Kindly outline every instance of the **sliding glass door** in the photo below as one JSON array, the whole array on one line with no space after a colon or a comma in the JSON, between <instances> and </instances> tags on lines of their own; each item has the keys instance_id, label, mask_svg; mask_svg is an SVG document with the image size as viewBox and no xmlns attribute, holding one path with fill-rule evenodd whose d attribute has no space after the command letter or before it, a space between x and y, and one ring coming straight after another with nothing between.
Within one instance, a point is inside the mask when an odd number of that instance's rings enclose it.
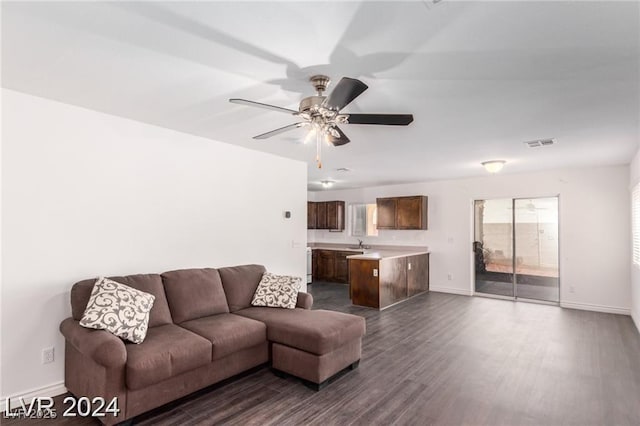
<instances>
[{"instance_id":1,"label":"sliding glass door","mask_svg":"<svg viewBox=\"0 0 640 426\"><path fill-rule=\"evenodd\" d=\"M493 200L475 200L475 237L473 245L475 260L475 292L511 297L515 297L513 271L513 203L511 199L497 199Z\"/></svg>"},{"instance_id":2,"label":"sliding glass door","mask_svg":"<svg viewBox=\"0 0 640 426\"><path fill-rule=\"evenodd\" d=\"M473 245L476 293L553 302L559 302L558 196L545 198L477 200L474 204L475 236Z\"/></svg>"}]
</instances>

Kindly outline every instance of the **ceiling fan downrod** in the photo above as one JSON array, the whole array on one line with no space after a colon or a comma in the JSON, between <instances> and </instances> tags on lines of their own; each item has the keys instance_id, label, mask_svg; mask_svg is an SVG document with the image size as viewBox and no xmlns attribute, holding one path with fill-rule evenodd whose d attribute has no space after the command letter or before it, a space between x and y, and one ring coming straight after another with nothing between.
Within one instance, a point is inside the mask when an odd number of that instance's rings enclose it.
<instances>
[{"instance_id":1,"label":"ceiling fan downrod","mask_svg":"<svg viewBox=\"0 0 640 426\"><path fill-rule=\"evenodd\" d=\"M329 85L331 81L329 77L325 75L314 75L309 78L309 80L312 84L317 92L317 96L323 96L323 93Z\"/></svg>"}]
</instances>

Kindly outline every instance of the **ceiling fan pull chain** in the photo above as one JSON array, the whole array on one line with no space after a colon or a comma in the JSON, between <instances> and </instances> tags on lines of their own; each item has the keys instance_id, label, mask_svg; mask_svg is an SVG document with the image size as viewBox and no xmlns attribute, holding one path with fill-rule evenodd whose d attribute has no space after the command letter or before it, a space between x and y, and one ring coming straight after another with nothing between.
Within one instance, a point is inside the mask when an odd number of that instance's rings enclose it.
<instances>
[{"instance_id":1,"label":"ceiling fan pull chain","mask_svg":"<svg viewBox=\"0 0 640 426\"><path fill-rule=\"evenodd\" d=\"M320 131L316 131L316 148L317 152L316 153L316 158L317 166L320 170L322 167L321 154L321 150L322 146L321 139L322 139Z\"/></svg>"}]
</instances>

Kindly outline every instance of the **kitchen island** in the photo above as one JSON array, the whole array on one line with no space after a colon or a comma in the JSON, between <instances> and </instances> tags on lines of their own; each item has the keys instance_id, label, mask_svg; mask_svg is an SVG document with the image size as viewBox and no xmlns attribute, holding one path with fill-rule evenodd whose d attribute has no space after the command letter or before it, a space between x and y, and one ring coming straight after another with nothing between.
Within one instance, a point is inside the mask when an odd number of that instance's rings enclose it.
<instances>
[{"instance_id":1,"label":"kitchen island","mask_svg":"<svg viewBox=\"0 0 640 426\"><path fill-rule=\"evenodd\" d=\"M416 248L403 250L374 250L361 254L355 254L347 257L349 264L349 276L351 300L354 305L364 306L379 309L383 309L421 293L429 290L429 253L427 249Z\"/></svg>"}]
</instances>

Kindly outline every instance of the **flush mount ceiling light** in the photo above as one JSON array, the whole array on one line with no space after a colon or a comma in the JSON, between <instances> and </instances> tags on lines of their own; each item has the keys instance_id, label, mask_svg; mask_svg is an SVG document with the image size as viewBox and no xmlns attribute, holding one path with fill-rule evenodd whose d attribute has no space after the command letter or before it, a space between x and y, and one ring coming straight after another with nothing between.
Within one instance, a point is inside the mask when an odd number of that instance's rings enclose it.
<instances>
[{"instance_id":1,"label":"flush mount ceiling light","mask_svg":"<svg viewBox=\"0 0 640 426\"><path fill-rule=\"evenodd\" d=\"M490 161L486 161L481 163L482 166L490 173L496 173L500 171L503 167L506 162L507 161L501 160L492 160Z\"/></svg>"},{"instance_id":2,"label":"flush mount ceiling light","mask_svg":"<svg viewBox=\"0 0 640 426\"><path fill-rule=\"evenodd\" d=\"M325 188L329 188L333 186L334 182L335 181L325 180L323 181L321 181L322 187Z\"/></svg>"}]
</instances>

